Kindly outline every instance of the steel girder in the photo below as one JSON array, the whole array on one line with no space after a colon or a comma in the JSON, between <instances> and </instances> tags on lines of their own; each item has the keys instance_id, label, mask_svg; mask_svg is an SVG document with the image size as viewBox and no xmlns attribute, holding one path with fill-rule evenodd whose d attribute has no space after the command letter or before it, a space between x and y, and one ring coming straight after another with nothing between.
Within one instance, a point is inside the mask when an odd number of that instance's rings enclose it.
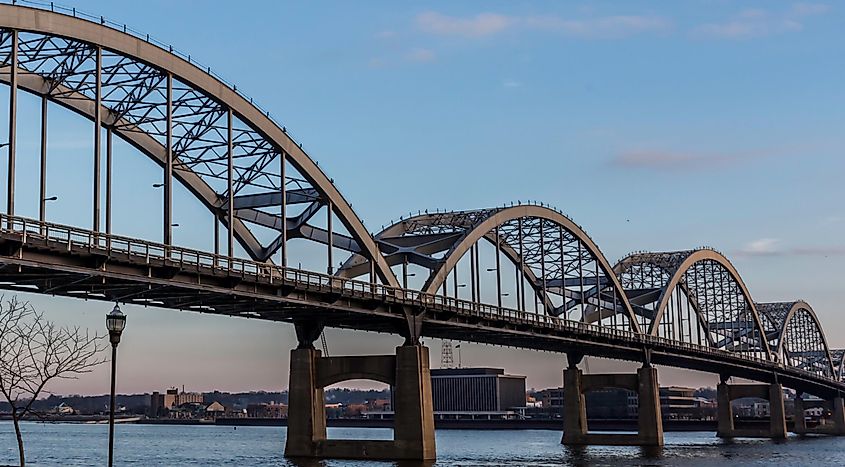
<instances>
[{"instance_id":1,"label":"steel girder","mask_svg":"<svg viewBox=\"0 0 845 467\"><path fill-rule=\"evenodd\" d=\"M768 330L774 331L769 334L770 347L774 355L778 355L780 359L792 366L831 377L835 377L836 369L821 325L810 305L803 301L789 302L757 303L756 307Z\"/></svg>"},{"instance_id":2,"label":"steel girder","mask_svg":"<svg viewBox=\"0 0 845 467\"><path fill-rule=\"evenodd\" d=\"M643 321L643 326L648 328L648 334L657 336L662 326L678 326L672 320L686 302L696 316L697 330L690 329L689 337L695 333L705 339L712 347L747 352L759 352L771 358L765 327L754 306L751 296L738 273L726 257L711 249L700 249L672 252L645 252L632 254L620 261L614 269L627 293L636 295L645 290L650 292L647 299L640 301L641 305L653 313L653 319ZM685 337L681 331L680 338ZM678 320L683 321L683 315Z\"/></svg>"},{"instance_id":3,"label":"steel girder","mask_svg":"<svg viewBox=\"0 0 845 467\"><path fill-rule=\"evenodd\" d=\"M621 292L622 288L606 259L589 236L569 218L550 208L533 204L467 211L424 213L394 223L375 236L388 264L395 265L407 262L427 268L430 272L422 288L425 293L436 293L444 287L448 277L463 256L482 239L498 249L521 273L552 315L560 315L578 309L583 317L593 316L592 322L620 316L622 320L628 320L630 329L639 329L632 307ZM347 277L355 277L364 273L364 257L352 256L338 274ZM553 306L553 296L560 297L561 305Z\"/></svg>"},{"instance_id":4,"label":"steel girder","mask_svg":"<svg viewBox=\"0 0 845 467\"><path fill-rule=\"evenodd\" d=\"M41 96L93 120L99 116L102 125L164 167L171 153L173 175L225 225L229 219L228 206L233 203L232 234L254 260L268 261L286 238L304 238L360 254L375 262L373 269L384 284L399 285L372 238L333 183L287 133L236 90L195 65L147 41L100 24L61 14L27 7L0 5L0 80L9 83L13 33L18 37L16 74L19 88ZM310 225L308 221L319 209L330 209L351 235L347 236ZM253 225L279 231L277 239L266 243L258 241ZM305 206L297 216L281 215L287 204ZM297 172L283 176L285 162Z\"/></svg>"},{"instance_id":5,"label":"steel girder","mask_svg":"<svg viewBox=\"0 0 845 467\"><path fill-rule=\"evenodd\" d=\"M830 352L831 357L834 368L834 375L837 380L842 381L843 379L843 364L845 364L845 349L831 349Z\"/></svg>"}]
</instances>

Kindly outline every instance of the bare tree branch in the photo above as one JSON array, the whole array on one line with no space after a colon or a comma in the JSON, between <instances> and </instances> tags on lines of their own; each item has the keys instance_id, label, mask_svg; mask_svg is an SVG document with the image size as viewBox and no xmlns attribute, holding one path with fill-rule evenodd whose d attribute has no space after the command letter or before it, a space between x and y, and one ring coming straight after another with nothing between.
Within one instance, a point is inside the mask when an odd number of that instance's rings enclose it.
<instances>
[{"instance_id":1,"label":"bare tree branch","mask_svg":"<svg viewBox=\"0 0 845 467\"><path fill-rule=\"evenodd\" d=\"M25 466L23 441L19 425L20 420L29 414L39 416L32 410L32 405L48 384L54 379L72 379L89 372L107 359L99 354L108 346L103 336L92 334L78 327L61 327L48 320L27 302L20 301L15 295L7 299L0 295L0 392L10 405L18 441L20 465Z\"/></svg>"}]
</instances>

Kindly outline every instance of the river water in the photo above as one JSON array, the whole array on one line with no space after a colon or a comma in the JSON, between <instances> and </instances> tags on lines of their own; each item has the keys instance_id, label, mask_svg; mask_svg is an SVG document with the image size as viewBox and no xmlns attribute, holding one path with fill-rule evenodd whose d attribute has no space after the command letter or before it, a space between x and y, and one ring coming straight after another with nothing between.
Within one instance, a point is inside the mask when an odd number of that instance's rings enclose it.
<instances>
[{"instance_id":1,"label":"river water","mask_svg":"<svg viewBox=\"0 0 845 467\"><path fill-rule=\"evenodd\" d=\"M666 446L658 452L646 452L636 447L588 447L577 451L560 445L561 432L536 430L492 431L460 430L437 430L437 466L676 466L772 465L805 466L845 465L845 438L824 437L790 438L781 444L765 440L744 440L728 443L718 440L712 432L666 433ZM198 466L202 465L327 467L342 466L398 466L391 462L330 461L312 462L291 462L282 457L285 433L284 427L245 427L138 425L118 425L116 429L115 465L150 466ZM106 464L108 427L103 425L24 423L28 466L82 466ZM11 422L0 422L0 466L17 464L17 451ZM328 428L330 438L390 439L392 430L364 428ZM399 463L401 467L418 467L420 463Z\"/></svg>"}]
</instances>

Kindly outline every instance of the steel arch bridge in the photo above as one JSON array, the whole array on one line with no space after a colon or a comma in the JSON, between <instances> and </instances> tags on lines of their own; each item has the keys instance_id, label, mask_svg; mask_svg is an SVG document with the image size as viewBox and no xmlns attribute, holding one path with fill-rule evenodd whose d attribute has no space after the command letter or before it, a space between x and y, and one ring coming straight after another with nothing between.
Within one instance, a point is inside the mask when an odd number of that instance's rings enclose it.
<instances>
[{"instance_id":1,"label":"steel arch bridge","mask_svg":"<svg viewBox=\"0 0 845 467\"><path fill-rule=\"evenodd\" d=\"M818 317L807 302L756 303L731 261L712 249L634 253L613 266L583 229L568 217L546 206L530 204L466 211L423 213L396 222L372 236L333 183L286 130L242 94L190 60L120 26L38 8L0 5L0 79L8 88L8 172L5 213L0 216L0 285L3 289L141 304L294 323L301 345L310 345L324 326L395 333L414 343L424 336L656 363L785 384L801 391L827 396L845 393L842 350L830 349ZM93 124L91 220L72 225L52 224L46 216L47 111L50 106L61 106ZM112 148L115 137L127 143L141 156L160 165L163 176L161 241L115 234L112 224ZM23 90L41 101L40 203L38 220L18 216L15 211L17 146L17 94ZM213 253L173 244L173 191L183 186L214 218ZM295 240L320 250L325 268L288 267Z\"/></svg>"}]
</instances>

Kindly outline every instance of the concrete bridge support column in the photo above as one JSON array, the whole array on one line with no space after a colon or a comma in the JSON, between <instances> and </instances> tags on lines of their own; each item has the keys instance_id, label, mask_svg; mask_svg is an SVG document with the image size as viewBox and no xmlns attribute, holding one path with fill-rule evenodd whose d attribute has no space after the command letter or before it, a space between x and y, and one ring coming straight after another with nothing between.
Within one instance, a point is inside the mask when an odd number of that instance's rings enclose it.
<instances>
[{"instance_id":1,"label":"concrete bridge support column","mask_svg":"<svg viewBox=\"0 0 845 467\"><path fill-rule=\"evenodd\" d=\"M573 445L581 445L586 444L587 427L586 406L585 397L581 389L582 370L576 368L564 369L564 411L563 415L564 429L562 440L562 444Z\"/></svg>"},{"instance_id":2,"label":"concrete bridge support column","mask_svg":"<svg viewBox=\"0 0 845 467\"><path fill-rule=\"evenodd\" d=\"M777 383L771 384L749 384L731 385L722 381L717 388L718 414L717 436L724 438L744 437L761 438L785 439L787 435L782 385ZM768 429L737 429L734 424L734 419L730 401L744 397L754 397L768 400L770 408L770 424Z\"/></svg>"},{"instance_id":3,"label":"concrete bridge support column","mask_svg":"<svg viewBox=\"0 0 845 467\"><path fill-rule=\"evenodd\" d=\"M793 409L793 432L800 435L807 433L806 419L805 421L804 410L803 395L801 392L797 392L794 400Z\"/></svg>"},{"instance_id":4,"label":"concrete bridge support column","mask_svg":"<svg viewBox=\"0 0 845 467\"><path fill-rule=\"evenodd\" d=\"M428 348L421 345L400 346L396 350L396 384L394 390L394 408L395 412L394 443L396 451L405 459L431 460L436 458L433 406L429 356Z\"/></svg>"},{"instance_id":5,"label":"concrete bridge support column","mask_svg":"<svg viewBox=\"0 0 845 467\"><path fill-rule=\"evenodd\" d=\"M787 435L785 408L783 394L783 388L781 384L774 383L769 386L770 421L770 437L774 439L786 439Z\"/></svg>"},{"instance_id":6,"label":"concrete bridge support column","mask_svg":"<svg viewBox=\"0 0 845 467\"><path fill-rule=\"evenodd\" d=\"M662 446L664 442L657 373L656 367L645 367L639 369L636 375L626 374L608 374L584 375L578 368L570 368L564 371L564 431L561 443L569 445L621 445ZM604 434L588 433L585 396L587 391L611 387L626 389L637 392L639 400L638 415L638 434Z\"/></svg>"},{"instance_id":7,"label":"concrete bridge support column","mask_svg":"<svg viewBox=\"0 0 845 467\"><path fill-rule=\"evenodd\" d=\"M321 351L314 349L292 349L290 359L289 393L287 427L287 438L285 448L285 457L316 457L318 442L326 440L326 420L323 388L317 385L317 364L321 357Z\"/></svg>"},{"instance_id":8,"label":"concrete bridge support column","mask_svg":"<svg viewBox=\"0 0 845 467\"><path fill-rule=\"evenodd\" d=\"M717 387L717 436L721 438L731 438L734 431L734 418L732 408L729 388L727 382L720 382Z\"/></svg>"},{"instance_id":9,"label":"concrete bridge support column","mask_svg":"<svg viewBox=\"0 0 845 467\"><path fill-rule=\"evenodd\" d=\"M845 402L841 396L832 398L832 412L834 427L834 434L840 436L845 436Z\"/></svg>"},{"instance_id":10,"label":"concrete bridge support column","mask_svg":"<svg viewBox=\"0 0 845 467\"><path fill-rule=\"evenodd\" d=\"M653 367L643 367L638 370L638 379L639 383L638 392L639 405L638 412L638 420L639 436L641 445L650 446L662 446L664 442L662 419L657 369Z\"/></svg>"},{"instance_id":11,"label":"concrete bridge support column","mask_svg":"<svg viewBox=\"0 0 845 467\"><path fill-rule=\"evenodd\" d=\"M291 457L386 460L432 460L436 458L432 394L428 348L421 345L407 345L396 348L396 355L328 357L321 357L320 351L312 348L299 348L291 352L291 362L287 438L284 456ZM394 440L357 440L327 439L323 387L351 379L370 379L392 385L394 393Z\"/></svg>"}]
</instances>

